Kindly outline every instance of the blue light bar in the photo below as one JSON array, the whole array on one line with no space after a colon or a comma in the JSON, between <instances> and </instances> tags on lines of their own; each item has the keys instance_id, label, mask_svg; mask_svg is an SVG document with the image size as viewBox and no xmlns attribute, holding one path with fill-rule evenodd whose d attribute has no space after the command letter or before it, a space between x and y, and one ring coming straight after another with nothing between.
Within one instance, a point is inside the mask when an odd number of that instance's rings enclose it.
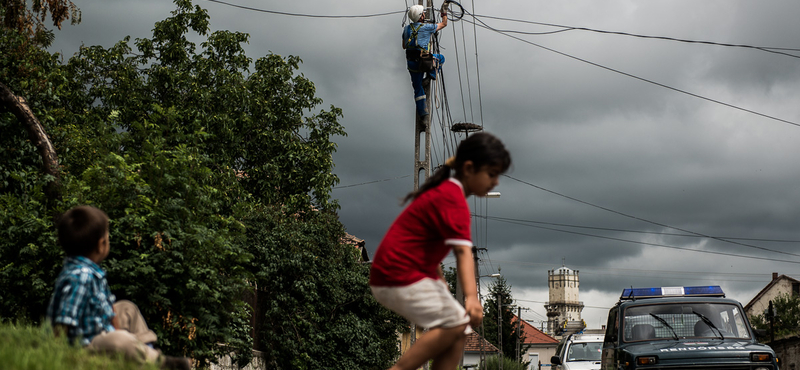
<instances>
[{"instance_id":1,"label":"blue light bar","mask_svg":"<svg viewBox=\"0 0 800 370\"><path fill-rule=\"evenodd\" d=\"M693 287L665 287L624 289L620 298L621 299L659 298L664 297L689 297L693 296L718 297L725 297L725 294L719 286L695 286Z\"/></svg>"}]
</instances>

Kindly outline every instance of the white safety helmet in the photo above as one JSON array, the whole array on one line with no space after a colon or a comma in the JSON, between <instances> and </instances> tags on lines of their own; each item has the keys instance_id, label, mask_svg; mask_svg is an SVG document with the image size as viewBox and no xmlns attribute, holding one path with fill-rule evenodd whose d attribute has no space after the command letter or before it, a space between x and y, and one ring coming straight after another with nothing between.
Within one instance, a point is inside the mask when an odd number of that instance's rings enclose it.
<instances>
[{"instance_id":1,"label":"white safety helmet","mask_svg":"<svg viewBox=\"0 0 800 370\"><path fill-rule=\"evenodd\" d=\"M421 5L414 5L410 7L408 11L408 15L409 19L413 22L418 22L420 18L424 11L424 7Z\"/></svg>"}]
</instances>

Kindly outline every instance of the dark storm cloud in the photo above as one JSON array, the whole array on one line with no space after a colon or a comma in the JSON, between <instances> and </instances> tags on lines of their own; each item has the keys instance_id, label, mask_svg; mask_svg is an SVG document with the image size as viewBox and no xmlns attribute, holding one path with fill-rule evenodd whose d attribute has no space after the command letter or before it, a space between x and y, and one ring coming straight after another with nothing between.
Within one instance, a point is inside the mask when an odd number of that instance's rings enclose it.
<instances>
[{"instance_id":1,"label":"dark storm cloud","mask_svg":"<svg viewBox=\"0 0 800 370\"><path fill-rule=\"evenodd\" d=\"M720 284L734 298L747 301L768 282L773 271L800 277L799 264L721 255L725 253L797 261L800 257L697 237L665 235L686 233L668 226L712 236L746 238L799 240L800 169L794 164L800 153L800 127L761 116L766 115L800 124L800 106L797 102L800 59L752 49L639 38L575 30L538 36L515 34L519 38L557 51L548 50L477 27L477 63L472 24L453 21L439 36L447 59L444 75L453 120L480 123L504 140L515 158L511 176L524 182L503 177L498 188L501 198L469 201L476 215L475 242L490 251L482 255L481 272L488 275L501 267L517 298L534 310L529 314L535 321L544 319L543 302L547 301L547 271L565 265L580 271L584 316L591 327L603 325L604 307L611 307L624 287ZM300 72L314 82L324 110L333 105L343 109L347 136L336 138L335 171L342 183L332 192L341 204L340 218L349 232L365 240L371 254L400 210L399 199L412 189L414 115L411 89L399 43L403 15L356 19L327 19L279 16L198 0L210 13L212 29L250 33L247 55L254 59L271 52L302 57ZM493 0L475 3L476 14L636 34L769 47L796 48L800 25L795 19L800 7L796 1L584 1L556 2ZM58 31L53 49L71 56L80 44L110 46L126 35L149 38L153 23L168 16L174 6L168 1L82 1L83 24ZM408 2L272 1L230 0L239 5L286 12L327 15L370 14L402 10ZM557 28L484 18L491 27L529 32L553 31ZM755 240L741 242L777 251L794 252L798 243ZM436 125L436 166L445 156L440 130ZM758 115L680 92L675 89L763 114ZM544 222L584 226L580 228L540 224ZM480 90L477 85L476 65L480 67Z\"/></svg>"}]
</instances>

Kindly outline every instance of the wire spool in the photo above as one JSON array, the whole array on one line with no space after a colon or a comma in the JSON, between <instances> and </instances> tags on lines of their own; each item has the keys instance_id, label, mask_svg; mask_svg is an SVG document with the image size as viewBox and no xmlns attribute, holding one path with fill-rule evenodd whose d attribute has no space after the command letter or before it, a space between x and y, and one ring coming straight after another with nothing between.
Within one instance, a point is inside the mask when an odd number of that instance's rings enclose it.
<instances>
[{"instance_id":1,"label":"wire spool","mask_svg":"<svg viewBox=\"0 0 800 370\"><path fill-rule=\"evenodd\" d=\"M458 21L462 19L465 13L463 6L459 3L455 1L445 1L450 4L448 7L448 18L454 21Z\"/></svg>"}]
</instances>

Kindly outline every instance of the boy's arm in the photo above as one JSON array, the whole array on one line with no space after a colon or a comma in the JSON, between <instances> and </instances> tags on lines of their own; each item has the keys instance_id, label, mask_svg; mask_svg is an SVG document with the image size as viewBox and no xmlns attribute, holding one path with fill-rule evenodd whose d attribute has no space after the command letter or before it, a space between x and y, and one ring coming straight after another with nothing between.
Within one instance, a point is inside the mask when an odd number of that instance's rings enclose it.
<instances>
[{"instance_id":1,"label":"boy's arm","mask_svg":"<svg viewBox=\"0 0 800 370\"><path fill-rule=\"evenodd\" d=\"M472 252L472 247L467 245L460 244L452 246L456 259L457 271L459 283L463 293L465 301L464 303L466 311L470 318L470 323L472 327L476 327L481 324L483 317L483 309L477 294L477 287L475 277L475 270Z\"/></svg>"},{"instance_id":2,"label":"boy's arm","mask_svg":"<svg viewBox=\"0 0 800 370\"><path fill-rule=\"evenodd\" d=\"M115 308L112 304L112 310L113 308L114 315L111 320L111 324L116 330L120 330L121 329L117 313L116 312L116 306Z\"/></svg>"}]
</instances>

